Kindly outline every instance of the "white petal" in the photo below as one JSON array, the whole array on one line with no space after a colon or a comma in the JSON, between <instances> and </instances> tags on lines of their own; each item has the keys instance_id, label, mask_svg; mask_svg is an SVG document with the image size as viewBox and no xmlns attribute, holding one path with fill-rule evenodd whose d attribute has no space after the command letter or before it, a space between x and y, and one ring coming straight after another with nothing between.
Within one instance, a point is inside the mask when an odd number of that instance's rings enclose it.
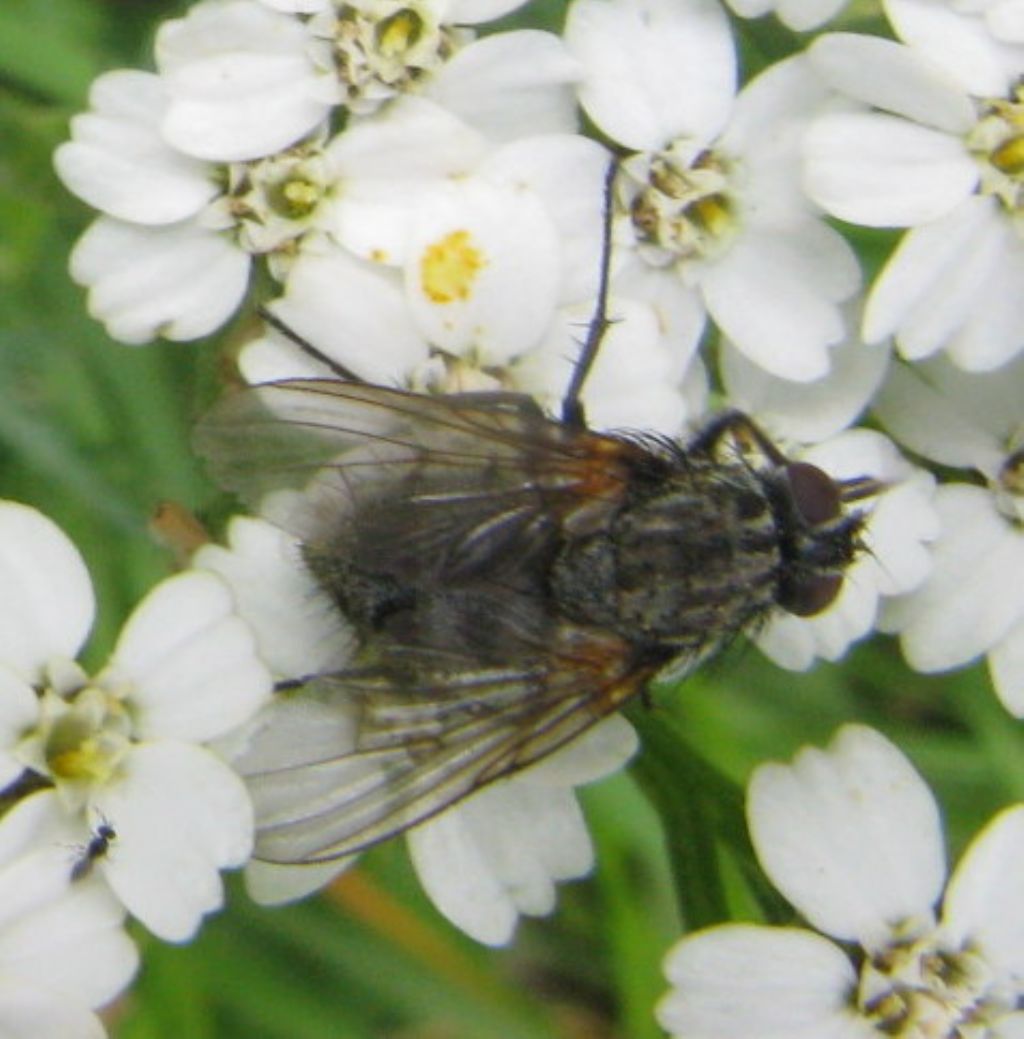
<instances>
[{"instance_id":1,"label":"white petal","mask_svg":"<svg viewBox=\"0 0 1024 1039\"><path fill-rule=\"evenodd\" d=\"M171 738L197 741L211 739L245 722L269 698L273 684L269 672L256 655L254 634L236 613L228 585L211 574L192 570L163 581L146 596L126 622L111 658L111 672L131 683L130 692L136 730L142 738Z\"/></svg>"},{"instance_id":2,"label":"white petal","mask_svg":"<svg viewBox=\"0 0 1024 1039\"><path fill-rule=\"evenodd\" d=\"M956 948L965 943L978 948L992 966L1018 979L1024 971L1024 947L1020 942L1024 926L1024 886L1019 882L1024 865L1024 805L1016 805L997 814L972 841L951 878L945 900L942 922Z\"/></svg>"},{"instance_id":3,"label":"white petal","mask_svg":"<svg viewBox=\"0 0 1024 1039\"><path fill-rule=\"evenodd\" d=\"M245 866L245 880L246 892L253 901L261 905L269 906L287 904L304 898L328 884L357 860L355 855L320 863L297 865L288 865L252 860Z\"/></svg>"},{"instance_id":4,"label":"white petal","mask_svg":"<svg viewBox=\"0 0 1024 1039\"><path fill-rule=\"evenodd\" d=\"M89 575L81 556L73 544L51 520L31 507L10 501L0 501L0 586L4 590L0 602L0 661L30 682L37 681L46 662L54 657L72 658L78 653L92 625L95 604Z\"/></svg>"},{"instance_id":5,"label":"white petal","mask_svg":"<svg viewBox=\"0 0 1024 1039\"><path fill-rule=\"evenodd\" d=\"M873 729L844 725L827 751L804 747L791 766L768 764L756 769L748 787L747 815L752 839L763 868L786 898L819 929L842 940L857 940L868 947L885 936L889 927L907 919L928 916L943 887L945 869L942 834L937 807L925 783L898 749Z\"/></svg>"},{"instance_id":6,"label":"white petal","mask_svg":"<svg viewBox=\"0 0 1024 1039\"><path fill-rule=\"evenodd\" d=\"M157 35L155 46L157 64L168 87L169 107L161 129L168 142L186 153L206 160L235 161L266 156L289 146L313 129L325 116L330 106L323 98L325 73L318 73L307 53L313 43L302 21L247 0L194 6L187 17L163 23Z\"/></svg>"},{"instance_id":7,"label":"white petal","mask_svg":"<svg viewBox=\"0 0 1024 1039\"><path fill-rule=\"evenodd\" d=\"M90 88L90 112L72 118L72 141L58 147L54 159L57 171L66 186L93 207L125 221L152 224L173 223L194 215L219 192L208 166L172 150L160 136L157 128L164 108L164 93L158 76L134 70L121 70L101 75Z\"/></svg>"},{"instance_id":8,"label":"white petal","mask_svg":"<svg viewBox=\"0 0 1024 1039\"><path fill-rule=\"evenodd\" d=\"M1021 69L1024 52L1021 47L1006 46L993 36L991 21L986 16L998 5L966 5L962 7L917 0L887 0L885 6L886 14L901 38L959 82L963 88L978 97L1005 95Z\"/></svg>"},{"instance_id":9,"label":"white petal","mask_svg":"<svg viewBox=\"0 0 1024 1039\"><path fill-rule=\"evenodd\" d=\"M336 375L335 371L328 365L317 360L279 333L269 329L267 334L244 345L239 352L237 360L238 371L246 382L253 385L283 379L306 378L330 378Z\"/></svg>"},{"instance_id":10,"label":"white petal","mask_svg":"<svg viewBox=\"0 0 1024 1039\"><path fill-rule=\"evenodd\" d=\"M699 291L681 284L677 271L670 269L657 269L635 258L613 277L613 293L622 297L650 303L657 317L663 343L673 357L673 382L679 382L693 370L698 348L707 325L707 314Z\"/></svg>"},{"instance_id":11,"label":"white petal","mask_svg":"<svg viewBox=\"0 0 1024 1039\"><path fill-rule=\"evenodd\" d=\"M849 1006L857 979L848 957L831 942L811 932L790 928L770 928L736 924L713 928L682 940L667 954L664 971L673 987L655 1008L659 1024L680 1039L852 1039L856 1036L870 1037L874 1034L865 1022L859 1026Z\"/></svg>"},{"instance_id":12,"label":"white petal","mask_svg":"<svg viewBox=\"0 0 1024 1039\"><path fill-rule=\"evenodd\" d=\"M353 635L334 605L312 578L302 560L298 540L261 519L239 516L232 520L227 530L228 548L212 544L201 547L192 560L195 567L214 571L230 585L239 614L253 629L261 655L278 677L295 677L338 669L349 661L353 647Z\"/></svg>"},{"instance_id":13,"label":"white petal","mask_svg":"<svg viewBox=\"0 0 1024 1039\"><path fill-rule=\"evenodd\" d=\"M409 852L420 882L435 905L452 923L480 942L490 945L505 945L511 940L518 918L517 910L497 879L491 874L483 849L478 846L458 807L413 830L408 835Z\"/></svg>"},{"instance_id":14,"label":"white petal","mask_svg":"<svg viewBox=\"0 0 1024 1039\"><path fill-rule=\"evenodd\" d=\"M988 492L979 487L951 483L938 489L935 499L943 530L933 549L933 571L928 581L902 605L901 643L907 660L916 670L935 672L963 665L998 643L1024 616L1024 584L1015 577L1024 571L1024 538L999 514Z\"/></svg>"},{"instance_id":15,"label":"white petal","mask_svg":"<svg viewBox=\"0 0 1024 1039\"><path fill-rule=\"evenodd\" d=\"M991 222L985 244L997 258L987 269L987 276L978 287L978 293L961 326L952 336L946 346L950 358L964 370L985 372L1000 368L1019 354L1024 347L1024 294L1018 290L1024 279L1024 243L1014 225L993 207L989 207Z\"/></svg>"},{"instance_id":16,"label":"white petal","mask_svg":"<svg viewBox=\"0 0 1024 1039\"><path fill-rule=\"evenodd\" d=\"M979 197L964 201L943 218L908 232L876 280L865 306L863 333L868 341L874 342L894 332L900 352L910 359L919 360L945 345L981 303L979 296L987 282L996 274L1003 256L1003 238L989 199ZM1019 330L1013 333L1019 341Z\"/></svg>"},{"instance_id":17,"label":"white petal","mask_svg":"<svg viewBox=\"0 0 1024 1039\"><path fill-rule=\"evenodd\" d=\"M7 1039L106 1039L107 1034L99 1018L85 1007L70 1005L55 991L42 982L30 987L22 981L9 981L5 979L0 982L0 1033Z\"/></svg>"},{"instance_id":18,"label":"white petal","mask_svg":"<svg viewBox=\"0 0 1024 1039\"><path fill-rule=\"evenodd\" d=\"M851 252L839 236L824 225L810 220L785 228L750 228L718 262L708 265L700 274L700 284L709 313L733 344L748 357L774 375L805 383L822 377L830 370L828 347L844 338L844 321L835 301L856 290L856 266Z\"/></svg>"},{"instance_id":19,"label":"white petal","mask_svg":"<svg viewBox=\"0 0 1024 1039\"><path fill-rule=\"evenodd\" d=\"M41 983L64 999L72 999L86 1007L100 1006L114 998L129 981L137 968L138 954L131 940L122 928L123 909L102 882L81 882L67 890L63 896L0 932L0 967L5 981L18 979L24 987Z\"/></svg>"},{"instance_id":20,"label":"white petal","mask_svg":"<svg viewBox=\"0 0 1024 1039\"><path fill-rule=\"evenodd\" d=\"M878 227L908 227L945 216L970 196L978 181L978 166L957 137L892 116L872 113L840 113L822 116L810 126L804 141L804 185L809 195L828 212L852 223Z\"/></svg>"},{"instance_id":21,"label":"white petal","mask_svg":"<svg viewBox=\"0 0 1024 1039\"><path fill-rule=\"evenodd\" d=\"M269 307L281 321L334 361L370 382L383 385L400 385L417 365L427 359L427 344L414 325L397 272L361 262L338 249L322 255L308 255L299 259L291 270L284 295Z\"/></svg>"},{"instance_id":22,"label":"white petal","mask_svg":"<svg viewBox=\"0 0 1024 1039\"><path fill-rule=\"evenodd\" d=\"M660 336L658 316L652 307L616 297L609 302L611 321L595 363L583 387L582 399L590 427L605 430L643 429L676 436L683 427L686 409L674 359ZM516 369L516 385L538 398L549 411L556 414L572 373L581 342L593 313L593 303L560 309L541 347L528 355Z\"/></svg>"},{"instance_id":23,"label":"white petal","mask_svg":"<svg viewBox=\"0 0 1024 1039\"><path fill-rule=\"evenodd\" d=\"M600 273L601 242L604 208L604 184L611 156L599 144L577 135L548 134L524 138L497 149L477 167L479 175L507 187L529 189L541 200L560 237L563 269L559 299L571 303L596 295Z\"/></svg>"},{"instance_id":24,"label":"white petal","mask_svg":"<svg viewBox=\"0 0 1024 1039\"><path fill-rule=\"evenodd\" d=\"M4 789L20 775L24 767L23 762L11 752L21 740L38 722L40 714L40 702L33 689L24 679L4 665L0 663L0 789Z\"/></svg>"},{"instance_id":25,"label":"white petal","mask_svg":"<svg viewBox=\"0 0 1024 1039\"><path fill-rule=\"evenodd\" d=\"M832 88L864 103L936 129L959 135L970 129L976 120L974 107L958 82L938 66L924 59L913 49L879 37L857 34L834 33L822 36L808 50L809 57L817 71Z\"/></svg>"},{"instance_id":26,"label":"white petal","mask_svg":"<svg viewBox=\"0 0 1024 1039\"><path fill-rule=\"evenodd\" d=\"M771 375L728 344L720 352L719 365L729 404L755 416L766 428L786 439L807 443L817 442L835 435L853 422L873 398L889 366L889 350L882 346L868 348L858 339L850 338L830 351L831 370L824 378L808 383L799 383Z\"/></svg>"},{"instance_id":27,"label":"white petal","mask_svg":"<svg viewBox=\"0 0 1024 1039\"><path fill-rule=\"evenodd\" d=\"M78 853L76 842L86 834L83 825L68 815L55 791L45 790L22 800L4 816L0 828L0 974L6 980L17 978L28 987L44 979L47 986L89 1007L104 1003L117 994L134 972L138 960L134 947L121 928L125 912L100 880L83 879L69 886L70 875Z\"/></svg>"},{"instance_id":28,"label":"white petal","mask_svg":"<svg viewBox=\"0 0 1024 1039\"><path fill-rule=\"evenodd\" d=\"M446 16L445 21L456 25L473 25L495 20L523 6L528 0L453 0L452 5Z\"/></svg>"},{"instance_id":29,"label":"white petal","mask_svg":"<svg viewBox=\"0 0 1024 1039\"><path fill-rule=\"evenodd\" d=\"M592 867L592 851L586 827L572 792L510 780L491 786L433 820L409 832L410 853L420 881L442 914L481 943L503 945L511 938L519 913L541 916L553 911L555 899L554 882L584 875Z\"/></svg>"},{"instance_id":30,"label":"white petal","mask_svg":"<svg viewBox=\"0 0 1024 1039\"><path fill-rule=\"evenodd\" d=\"M1024 361L992 374L966 374L941 357L922 364L894 366L875 403L875 409L889 432L918 454L947 466L976 469L994 479L1005 457L1004 443L1008 443L1020 417L1020 403L1024 395Z\"/></svg>"},{"instance_id":31,"label":"white petal","mask_svg":"<svg viewBox=\"0 0 1024 1039\"><path fill-rule=\"evenodd\" d=\"M1016 717L1024 717L1024 620L1016 624L990 651L988 657L989 672L996 692L1004 706Z\"/></svg>"},{"instance_id":32,"label":"white petal","mask_svg":"<svg viewBox=\"0 0 1024 1039\"><path fill-rule=\"evenodd\" d=\"M584 734L521 773L519 779L534 784L568 787L582 785L602 778L624 767L638 749L638 738L634 729L621 715L613 715L591 728Z\"/></svg>"},{"instance_id":33,"label":"white petal","mask_svg":"<svg viewBox=\"0 0 1024 1039\"><path fill-rule=\"evenodd\" d=\"M492 141L504 141L531 134L550 132L570 132L576 129L576 118L571 87L578 75L577 63L568 56L561 40L553 34L534 30L520 30L495 34L475 41L461 50L440 68L423 89L424 95L453 112Z\"/></svg>"},{"instance_id":34,"label":"white petal","mask_svg":"<svg viewBox=\"0 0 1024 1039\"><path fill-rule=\"evenodd\" d=\"M747 83L737 98L731 118L717 145L723 153L736 158L735 178L742 191L740 221L750 220L770 226L807 213L811 207L800 183L803 136L809 119L819 112L829 95L804 56L794 56L770 66Z\"/></svg>"},{"instance_id":35,"label":"white petal","mask_svg":"<svg viewBox=\"0 0 1024 1039\"><path fill-rule=\"evenodd\" d=\"M993 1022L992 1033L993 1039L1024 1039L1024 1012L1013 1012L1003 1016L997 1021Z\"/></svg>"},{"instance_id":36,"label":"white petal","mask_svg":"<svg viewBox=\"0 0 1024 1039\"><path fill-rule=\"evenodd\" d=\"M350 124L329 146L326 159L338 183L329 205L332 234L337 241L362 259L397 267L404 262L412 218L422 190L444 177L468 174L480 162L486 147L485 139L452 114L421 97L403 96L373 117Z\"/></svg>"},{"instance_id":37,"label":"white petal","mask_svg":"<svg viewBox=\"0 0 1024 1039\"><path fill-rule=\"evenodd\" d=\"M419 326L430 343L458 356L471 350L485 363L501 364L535 346L549 324L560 289L561 250L556 228L539 198L532 191L496 185L475 177L438 188L422 200L412 239L406 274L411 309Z\"/></svg>"},{"instance_id":38,"label":"white petal","mask_svg":"<svg viewBox=\"0 0 1024 1039\"><path fill-rule=\"evenodd\" d=\"M786 26L798 32L805 32L820 27L833 18L846 4L847 0L780 0L776 9L777 18Z\"/></svg>"},{"instance_id":39,"label":"white petal","mask_svg":"<svg viewBox=\"0 0 1024 1039\"><path fill-rule=\"evenodd\" d=\"M221 907L223 895L218 869L242 864L252 851L252 809L243 782L223 763L200 747L166 741L138 746L126 757L122 781L102 790L101 812L117 826L117 845L98 865L113 890L130 912L157 936L167 941L186 941L195 934L203 915Z\"/></svg>"},{"instance_id":40,"label":"white petal","mask_svg":"<svg viewBox=\"0 0 1024 1039\"><path fill-rule=\"evenodd\" d=\"M657 150L681 135L707 141L719 133L729 116L736 87L735 51L727 18L721 6L706 0L577 0L570 7L565 33L568 45L584 66L580 100L589 117L613 140L637 150Z\"/></svg>"},{"instance_id":41,"label":"white petal","mask_svg":"<svg viewBox=\"0 0 1024 1039\"><path fill-rule=\"evenodd\" d=\"M226 238L188 223L148 229L103 217L92 224L75 246L69 265L73 279L89 288L89 313L104 323L112 337L128 343L143 343L159 335L175 340L199 339L224 323L237 307L247 286L250 258Z\"/></svg>"}]
</instances>

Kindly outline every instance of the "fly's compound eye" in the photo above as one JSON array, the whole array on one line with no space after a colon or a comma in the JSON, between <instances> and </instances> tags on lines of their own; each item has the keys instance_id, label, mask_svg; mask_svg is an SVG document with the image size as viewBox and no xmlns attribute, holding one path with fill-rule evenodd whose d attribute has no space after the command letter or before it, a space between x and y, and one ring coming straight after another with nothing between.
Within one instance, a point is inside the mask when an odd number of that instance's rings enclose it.
<instances>
[{"instance_id":1,"label":"fly's compound eye","mask_svg":"<svg viewBox=\"0 0 1024 1039\"><path fill-rule=\"evenodd\" d=\"M848 522L842 519L842 492L839 484L820 468L806 462L792 462L784 467L793 506L805 529L792 532L793 554L779 584L778 605L796 616L807 617L820 613L834 601L842 587L843 577L842 572L855 555L855 534L861 522L853 516Z\"/></svg>"},{"instance_id":2,"label":"fly's compound eye","mask_svg":"<svg viewBox=\"0 0 1024 1039\"><path fill-rule=\"evenodd\" d=\"M812 527L826 523L839 517L841 510L841 493L839 485L826 473L818 467L806 462L794 462L786 465L785 470L791 490L793 501L803 519Z\"/></svg>"}]
</instances>

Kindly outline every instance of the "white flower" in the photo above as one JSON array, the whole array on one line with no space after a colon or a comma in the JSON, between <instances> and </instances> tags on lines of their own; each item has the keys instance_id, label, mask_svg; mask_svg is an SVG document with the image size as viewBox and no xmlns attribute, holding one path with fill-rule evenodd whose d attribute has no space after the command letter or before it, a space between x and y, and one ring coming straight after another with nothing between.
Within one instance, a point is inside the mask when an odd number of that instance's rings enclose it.
<instances>
[{"instance_id":1,"label":"white flower","mask_svg":"<svg viewBox=\"0 0 1024 1039\"><path fill-rule=\"evenodd\" d=\"M555 35L532 31L499 34L474 43L472 31L456 27L453 20L466 24L492 19L519 5L521 0L485 4L442 0L356 0L346 3L266 4L251 0L196 4L185 18L164 23L156 40L157 63L172 99L161 128L167 140L187 154L220 161L250 160L291 147L321 124L338 105L355 115L370 115L406 90L422 91L496 138L574 128L568 84L576 71Z\"/></svg>"},{"instance_id":2,"label":"white flower","mask_svg":"<svg viewBox=\"0 0 1024 1039\"><path fill-rule=\"evenodd\" d=\"M894 604L887 613L886 628L900 632L903 650L911 666L928 673L954 668L986 653L993 684L1002 702L1016 717L1024 716L1024 588L1020 579L1024 565L1024 359L991 374L966 374L940 359L911 369L895 368L878 401L879 414L893 434L914 451L941 465L972 470L981 477L981 483L950 483L939 487L935 502L942 528L934 549L934 568L930 578L917 592Z\"/></svg>"},{"instance_id":3,"label":"white flower","mask_svg":"<svg viewBox=\"0 0 1024 1039\"><path fill-rule=\"evenodd\" d=\"M779 376L804 383L821 377L829 370L829 347L844 338L844 323L838 303L854 294L860 282L855 256L840 236L825 225L798 187L798 132L826 95L801 59L778 63L735 96L736 62L726 14L711 0L574 0L566 29L567 44L585 67L579 97L589 116L605 134L637 153L624 161L619 185L616 236L622 267L616 271L615 290L636 298L639 285L653 286L671 278L674 295L689 301L660 313L670 338L679 337L683 353L697 341L708 315L750 360ZM669 290L647 288L641 298L669 297Z\"/></svg>"},{"instance_id":4,"label":"white flower","mask_svg":"<svg viewBox=\"0 0 1024 1039\"><path fill-rule=\"evenodd\" d=\"M1024 918L1018 879L1024 863L1024 806L1017 805L997 815L969 846L947 887L938 919L935 906L942 894L945 861L938 809L925 783L895 746L871 729L847 725L826 752L806 747L790 765L765 765L754 772L748 791L748 820L757 855L773 883L820 934L805 929L734 924L712 928L681 940L666 958L665 971L673 987L656 1009L660 1023L673 1035L690 1039L881 1039L892 1034L930 1036L1017 1036L1024 1025L1021 936ZM864 951L853 959L843 947L854 942Z\"/></svg>"},{"instance_id":5,"label":"white flower","mask_svg":"<svg viewBox=\"0 0 1024 1039\"><path fill-rule=\"evenodd\" d=\"M508 943L520 915L544 915L554 910L556 882L585 875L592 866L592 847L573 789L622 767L637 747L634 731L624 720L615 716L526 770L490 785L408 831L410 854L422 884L441 912L464 931L485 944ZM342 670L353 649L352 633L334 605L300 565L298 542L262 520L238 518L230 524L228 548L205 546L195 557L196 566L213 569L233 585L241 612L267 642L267 652L284 679ZM285 694L219 745L243 775L250 775L258 828L279 806L281 791L261 784L258 773L301 760L337 762L355 745L351 705ZM255 859L246 870L247 888L254 899L271 905L299 898L322 886L355 860L352 855L338 860L291 866Z\"/></svg>"},{"instance_id":6,"label":"white flower","mask_svg":"<svg viewBox=\"0 0 1024 1039\"><path fill-rule=\"evenodd\" d=\"M25 768L48 788L32 797L58 800L64 812L85 827L100 819L116 834L116 854L100 856L94 864L126 907L155 933L170 941L192 936L203 914L219 907L222 897L218 869L244 863L251 849L251 807L240 779L202 744L238 726L258 708L270 692L270 677L255 655L252 635L235 613L227 586L208 574L183 574L158 584L129 617L106 668L91 678L73 661L88 632L95 607L87 572L76 550L53 523L27 506L0 502L0 571L6 591L0 609L0 683L5 709L2 770L10 783Z\"/></svg>"},{"instance_id":7,"label":"white flower","mask_svg":"<svg viewBox=\"0 0 1024 1039\"><path fill-rule=\"evenodd\" d=\"M635 730L620 716L612 716L554 754L512 778L493 784L409 833L410 855L422 885L441 912L464 931L485 944L502 945L511 941L519 915L545 916L555 910L556 882L585 876L593 867L593 848L573 788L596 780L622 768L637 749Z\"/></svg>"},{"instance_id":8,"label":"white flower","mask_svg":"<svg viewBox=\"0 0 1024 1039\"><path fill-rule=\"evenodd\" d=\"M918 50L914 31L910 47L873 37L838 34L822 37L809 50L810 59L824 80L857 103L852 111L823 115L807 133L805 182L811 195L834 216L863 225L910 228L877 279L866 304L863 332L870 343L892 334L903 356L917 360L944 349L959 367L980 372L1004 365L1024 347L1024 237L1021 233L1024 189L1016 156L1024 99L1016 80L1024 71L1024 48L1015 47L1016 62L992 60L984 83L956 63L937 65L928 47ZM942 3L924 2L914 5L922 27L932 26L937 40L950 30L944 20L953 10ZM977 34L966 32L950 37L950 47L970 50Z\"/></svg>"},{"instance_id":9,"label":"white flower","mask_svg":"<svg viewBox=\"0 0 1024 1039\"><path fill-rule=\"evenodd\" d=\"M311 250L294 264L284 296L269 307L278 319L336 364L375 384L406 386L419 391L512 390L532 394L555 411L593 317L600 269L603 187L609 157L596 143L574 135L542 135L486 150L468 129L420 99L406 99L380 120L353 129L329 149L332 160L349 173L335 211L335 237L348 248ZM655 304L622 297L611 302L611 329L584 392L584 404L597 427L638 427L677 433L686 410L681 385L692 355L675 350L662 331ZM311 360L272 336L241 352L242 371L252 380L308 373ZM414 163L388 161L429 128L436 128L443 140L434 154L422 149Z\"/></svg>"},{"instance_id":10,"label":"white flower","mask_svg":"<svg viewBox=\"0 0 1024 1039\"><path fill-rule=\"evenodd\" d=\"M327 205L337 178L324 153L323 140L315 135L296 147L260 161L217 165L182 156L161 138L158 125L168 103L164 84L156 75L121 70L98 77L90 92L91 111L72 119L72 139L55 152L56 169L68 188L105 214L88 229L71 256L72 277L90 288L89 309L118 340L140 343L160 334L172 339L190 339L209 333L231 317L246 291L253 256L267 256L272 275L284 279L292 258L309 233L330 220Z\"/></svg>"},{"instance_id":11,"label":"white flower","mask_svg":"<svg viewBox=\"0 0 1024 1039\"><path fill-rule=\"evenodd\" d=\"M883 484L878 494L851 505L864 513L860 554L845 574L839 594L826 610L807 618L776 610L754 641L778 665L797 670L809 669L818 657L833 661L840 659L852 643L867 636L877 625L882 604L888 599L916 589L926 580L932 566L930 544L939 534L939 518L932 502L935 482L931 474L908 463L886 437L870 429L852 429L792 455L817 466L839 481L868 477Z\"/></svg>"},{"instance_id":12,"label":"white flower","mask_svg":"<svg viewBox=\"0 0 1024 1039\"><path fill-rule=\"evenodd\" d=\"M54 800L39 794L13 806L0 821L0 988L0 1033L11 1039L103 1039L103 1026L91 1010L110 1002L130 980L137 967L138 953L123 929L124 910L100 879L83 877L72 882L71 875L85 829L73 823Z\"/></svg>"}]
</instances>

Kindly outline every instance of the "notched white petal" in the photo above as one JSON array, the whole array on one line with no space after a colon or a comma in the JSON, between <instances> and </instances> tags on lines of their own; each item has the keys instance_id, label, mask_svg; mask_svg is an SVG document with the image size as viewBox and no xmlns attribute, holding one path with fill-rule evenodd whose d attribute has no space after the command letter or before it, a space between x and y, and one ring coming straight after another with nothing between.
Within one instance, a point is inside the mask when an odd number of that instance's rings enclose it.
<instances>
[{"instance_id":1,"label":"notched white petal","mask_svg":"<svg viewBox=\"0 0 1024 1039\"><path fill-rule=\"evenodd\" d=\"M850 960L836 945L821 936L793 928L770 928L736 924L713 928L682 940L667 955L664 970L673 988L658 1004L655 1013L662 1026L681 1039L850 1039L855 1035L874 1036L865 1022L858 1028L855 1016L848 1007L857 979Z\"/></svg>"},{"instance_id":2,"label":"notched white petal","mask_svg":"<svg viewBox=\"0 0 1024 1039\"><path fill-rule=\"evenodd\" d=\"M77 655L92 625L95 603L89 574L78 550L54 522L31 507L13 501L0 501L0 605L0 660L30 682L38 680L45 663L54 658L72 658Z\"/></svg>"},{"instance_id":3,"label":"notched white petal","mask_svg":"<svg viewBox=\"0 0 1024 1039\"><path fill-rule=\"evenodd\" d=\"M899 750L879 733L864 726L844 726L827 751L805 747L789 766L770 764L756 769L748 788L747 820L759 859L775 885L817 928L835 937L868 945L887 934L892 922L929 916L941 891L946 869L938 808L926 784Z\"/></svg>"},{"instance_id":4,"label":"notched white petal","mask_svg":"<svg viewBox=\"0 0 1024 1039\"><path fill-rule=\"evenodd\" d=\"M269 672L256 655L255 637L236 612L228 586L211 573L192 571L165 580L143 600L126 623L113 653L109 671L114 681L129 681L137 731L142 738L211 739L245 722L269 697L273 686Z\"/></svg>"},{"instance_id":5,"label":"notched white petal","mask_svg":"<svg viewBox=\"0 0 1024 1039\"><path fill-rule=\"evenodd\" d=\"M89 313L104 324L112 337L132 345L147 342L160 335L173 340L191 340L212 332L229 318L240 302L248 282L250 258L225 237L187 223L158 228L142 227L103 217L93 223L77 243L70 258L71 277L89 288Z\"/></svg>"}]
</instances>

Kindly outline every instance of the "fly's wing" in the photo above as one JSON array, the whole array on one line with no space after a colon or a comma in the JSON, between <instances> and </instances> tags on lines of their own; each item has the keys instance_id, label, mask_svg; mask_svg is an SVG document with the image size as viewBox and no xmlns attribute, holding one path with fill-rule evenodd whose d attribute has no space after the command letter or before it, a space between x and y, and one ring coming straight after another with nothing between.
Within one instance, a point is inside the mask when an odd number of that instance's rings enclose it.
<instances>
[{"instance_id":1,"label":"fly's wing","mask_svg":"<svg viewBox=\"0 0 1024 1039\"><path fill-rule=\"evenodd\" d=\"M573 429L545 418L523 398L431 397L331 379L270 382L224 398L197 426L196 448L210 460L214 478L275 522L299 536L309 548L346 546L362 558L373 558L384 570L411 575L429 565L431 578L448 581L474 573L493 573L494 563L520 564L563 523L583 524L621 501L632 465L648 455L640 445ZM352 527L358 527L358 543L353 544Z\"/></svg>"},{"instance_id":2,"label":"fly's wing","mask_svg":"<svg viewBox=\"0 0 1024 1039\"><path fill-rule=\"evenodd\" d=\"M320 676L282 697L265 712L244 753L233 763L245 778L254 802L257 826L256 858L277 863L308 863L330 860L359 852L434 815L491 782L533 763L577 736L639 692L658 667L653 663L638 664L633 651L616 636L565 626L559 646L527 667L480 668L475 661L452 653L417 651L401 671L385 666Z\"/></svg>"}]
</instances>

